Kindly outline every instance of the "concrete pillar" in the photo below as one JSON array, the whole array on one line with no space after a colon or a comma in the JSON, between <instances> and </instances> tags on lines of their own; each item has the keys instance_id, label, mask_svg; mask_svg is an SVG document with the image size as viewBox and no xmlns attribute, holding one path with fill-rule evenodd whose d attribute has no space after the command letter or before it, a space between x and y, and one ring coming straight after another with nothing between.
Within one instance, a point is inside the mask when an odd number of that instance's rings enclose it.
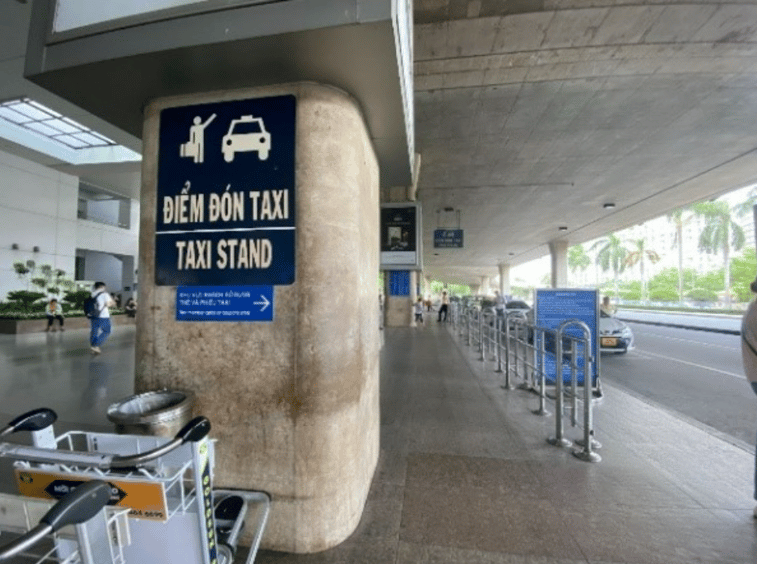
<instances>
[{"instance_id":1,"label":"concrete pillar","mask_svg":"<svg viewBox=\"0 0 757 564\"><path fill-rule=\"evenodd\" d=\"M413 297L416 293L415 287L416 273L412 271L385 271L385 317L384 322L386 327L414 327L413 302Z\"/></svg>"},{"instance_id":2,"label":"concrete pillar","mask_svg":"<svg viewBox=\"0 0 757 564\"><path fill-rule=\"evenodd\" d=\"M551 282L553 288L563 288L567 287L568 281L568 263L567 259L568 253L568 241L557 240L549 243L551 259Z\"/></svg>"},{"instance_id":3,"label":"concrete pillar","mask_svg":"<svg viewBox=\"0 0 757 564\"><path fill-rule=\"evenodd\" d=\"M490 277L488 276L482 276L481 279L481 283L480 290L482 295L487 296L490 294Z\"/></svg>"},{"instance_id":4,"label":"concrete pillar","mask_svg":"<svg viewBox=\"0 0 757 564\"><path fill-rule=\"evenodd\" d=\"M348 538L360 521L379 454L379 326L375 277L378 271L379 221L378 165L359 105L350 96L337 89L312 83L286 85L158 100L146 107L141 203L139 316L137 330L135 391L140 392L165 388L192 390L197 396L196 412L209 416L216 445L215 483L220 487L265 490L273 496L273 507L263 546L285 552L308 553L331 548ZM295 282L289 286L274 286L274 306L272 322L176 322L176 286L155 286L155 246L158 131L161 110L169 107L293 94L296 99L295 162L296 209Z\"/></svg>"},{"instance_id":5,"label":"concrete pillar","mask_svg":"<svg viewBox=\"0 0 757 564\"><path fill-rule=\"evenodd\" d=\"M499 273L499 290L501 295L506 296L511 295L510 272L510 265L508 264L502 263L498 265Z\"/></svg>"}]
</instances>

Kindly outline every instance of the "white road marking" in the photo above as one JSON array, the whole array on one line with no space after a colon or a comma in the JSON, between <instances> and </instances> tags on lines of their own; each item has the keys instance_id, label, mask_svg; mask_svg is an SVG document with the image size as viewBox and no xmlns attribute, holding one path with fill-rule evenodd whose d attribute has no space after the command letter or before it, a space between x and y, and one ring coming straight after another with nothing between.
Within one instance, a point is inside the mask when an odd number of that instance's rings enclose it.
<instances>
[{"instance_id":1,"label":"white road marking","mask_svg":"<svg viewBox=\"0 0 757 564\"><path fill-rule=\"evenodd\" d=\"M687 365L721 374L726 375L745 380L746 379L745 375L728 372L707 366L667 356L646 351L641 352L637 347L634 352L639 353L641 357L647 355L654 357L657 357Z\"/></svg>"}]
</instances>

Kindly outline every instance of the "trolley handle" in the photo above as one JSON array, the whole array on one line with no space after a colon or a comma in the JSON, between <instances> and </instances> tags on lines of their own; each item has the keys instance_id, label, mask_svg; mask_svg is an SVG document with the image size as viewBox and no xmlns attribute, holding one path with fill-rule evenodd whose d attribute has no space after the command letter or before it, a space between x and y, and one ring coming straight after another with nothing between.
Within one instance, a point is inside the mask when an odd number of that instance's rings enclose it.
<instances>
[{"instance_id":1,"label":"trolley handle","mask_svg":"<svg viewBox=\"0 0 757 564\"><path fill-rule=\"evenodd\" d=\"M209 420L203 416L198 416L185 425L177 434L175 438L161 446L146 452L134 455L124 456L114 456L110 464L110 468L133 468L162 456L188 442L196 442L201 440L207 436L211 427Z\"/></svg>"},{"instance_id":2,"label":"trolley handle","mask_svg":"<svg viewBox=\"0 0 757 564\"><path fill-rule=\"evenodd\" d=\"M66 495L50 509L35 527L14 541L0 548L0 562L10 559L32 547L48 534L56 532L65 526L83 523L95 516L110 500L110 486L105 482L96 480L84 483Z\"/></svg>"},{"instance_id":3,"label":"trolley handle","mask_svg":"<svg viewBox=\"0 0 757 564\"><path fill-rule=\"evenodd\" d=\"M38 431L46 428L53 424L57 419L57 415L52 409L46 408L40 408L32 410L17 417L7 424L0 432L0 437L5 436L20 431Z\"/></svg>"}]
</instances>

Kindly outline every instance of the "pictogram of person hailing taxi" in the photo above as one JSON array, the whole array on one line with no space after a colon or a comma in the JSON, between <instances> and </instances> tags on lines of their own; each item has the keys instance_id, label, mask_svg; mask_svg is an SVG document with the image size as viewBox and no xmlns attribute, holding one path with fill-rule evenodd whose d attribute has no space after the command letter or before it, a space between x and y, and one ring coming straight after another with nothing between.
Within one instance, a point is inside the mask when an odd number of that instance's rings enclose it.
<instances>
[{"instance_id":1,"label":"pictogram of person hailing taxi","mask_svg":"<svg viewBox=\"0 0 757 564\"><path fill-rule=\"evenodd\" d=\"M193 157L195 163L204 163L204 136L205 130L216 117L214 112L203 124L201 116L195 116L192 125L189 130L189 140L185 143L180 145L180 157Z\"/></svg>"}]
</instances>

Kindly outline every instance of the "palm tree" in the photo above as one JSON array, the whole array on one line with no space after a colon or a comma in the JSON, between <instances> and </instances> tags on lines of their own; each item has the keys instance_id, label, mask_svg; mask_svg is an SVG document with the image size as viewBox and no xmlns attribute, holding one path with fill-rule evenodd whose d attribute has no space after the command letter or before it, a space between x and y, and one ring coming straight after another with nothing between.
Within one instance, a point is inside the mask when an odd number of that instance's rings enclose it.
<instances>
[{"instance_id":1,"label":"palm tree","mask_svg":"<svg viewBox=\"0 0 757 564\"><path fill-rule=\"evenodd\" d=\"M619 294L618 275L624 271L625 267L625 261L628 251L623 245L622 241L614 234L610 234L607 238L601 239L593 244L591 250L598 248L596 260L604 272L608 270L613 270L613 277L615 296L617 301Z\"/></svg>"},{"instance_id":2,"label":"palm tree","mask_svg":"<svg viewBox=\"0 0 757 564\"><path fill-rule=\"evenodd\" d=\"M638 263L640 268L641 292L641 298L642 302L647 302L646 287L646 283L644 269L645 261L648 260L654 264L660 260L660 256L656 251L645 248L646 240L642 238L633 241L635 248L626 256L625 263L627 266L632 267Z\"/></svg>"},{"instance_id":3,"label":"palm tree","mask_svg":"<svg viewBox=\"0 0 757 564\"><path fill-rule=\"evenodd\" d=\"M582 244L571 246L568 250L568 264L572 272L575 274L576 270L580 270L583 274L590 265L592 261L590 256L586 252Z\"/></svg>"},{"instance_id":4,"label":"palm tree","mask_svg":"<svg viewBox=\"0 0 757 564\"><path fill-rule=\"evenodd\" d=\"M734 210L730 208L726 201L709 201L694 204L693 208L695 213L705 219L705 226L700 234L699 249L711 253L722 252L725 276L724 283L726 294L726 307L730 308L731 302L730 288L731 284L730 269L730 256L731 250L738 250L743 247L745 240L745 235L743 230L733 219Z\"/></svg>"},{"instance_id":5,"label":"palm tree","mask_svg":"<svg viewBox=\"0 0 757 564\"><path fill-rule=\"evenodd\" d=\"M668 220L674 224L676 231L674 246L678 245L678 283L679 303L683 303L683 290L684 284L683 275L684 271L683 266L683 230L686 224L690 221L693 216L691 214L685 215L689 210L688 207L680 207L667 214Z\"/></svg>"},{"instance_id":6,"label":"palm tree","mask_svg":"<svg viewBox=\"0 0 757 564\"><path fill-rule=\"evenodd\" d=\"M753 213L753 209L757 201L757 187L753 187L749 192L745 201L739 204L735 205L733 210L738 217L742 217L750 213Z\"/></svg>"}]
</instances>

